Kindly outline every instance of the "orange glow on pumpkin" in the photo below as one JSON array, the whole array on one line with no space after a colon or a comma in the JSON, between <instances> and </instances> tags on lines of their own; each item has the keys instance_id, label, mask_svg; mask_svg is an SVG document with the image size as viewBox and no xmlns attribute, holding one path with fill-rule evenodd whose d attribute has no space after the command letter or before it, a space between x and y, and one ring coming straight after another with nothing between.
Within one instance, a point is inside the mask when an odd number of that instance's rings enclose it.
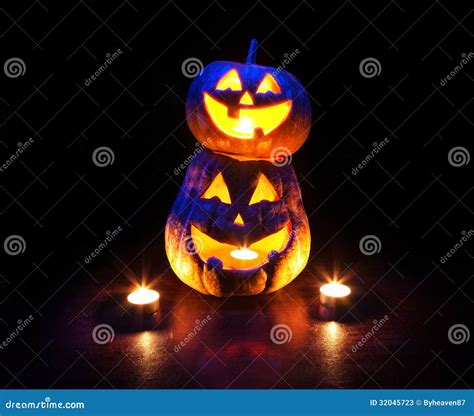
<instances>
[{"instance_id":1,"label":"orange glow on pumpkin","mask_svg":"<svg viewBox=\"0 0 474 416\"><path fill-rule=\"evenodd\" d=\"M240 247L230 244L219 242L197 228L191 224L191 235L196 247L200 247L197 254L205 263L211 257L218 257L223 263L223 268L229 270L245 270L254 268L267 262L267 256L274 250L279 252L283 250L289 242L291 231L291 224L289 223L278 231L246 247Z\"/></svg>"},{"instance_id":2,"label":"orange glow on pumpkin","mask_svg":"<svg viewBox=\"0 0 474 416\"><path fill-rule=\"evenodd\" d=\"M218 197L222 203L231 204L231 200L230 195L228 189L221 172L219 172L214 179L211 184L200 198L206 199L210 199L214 197Z\"/></svg>"},{"instance_id":3,"label":"orange glow on pumpkin","mask_svg":"<svg viewBox=\"0 0 474 416\"><path fill-rule=\"evenodd\" d=\"M266 74L266 75L260 84L257 90L257 93L264 93L271 92L275 94L277 94L281 93L281 90L278 84L274 78L271 74Z\"/></svg>"},{"instance_id":4,"label":"orange glow on pumpkin","mask_svg":"<svg viewBox=\"0 0 474 416\"><path fill-rule=\"evenodd\" d=\"M242 139L253 139L255 134L255 129L262 129L264 135L267 135L281 125L289 115L292 104L292 100L287 100L278 104L264 107L255 106L252 98L246 90L239 103L247 106L238 110L238 116L234 118L228 116L228 107L224 104L220 102L207 93L204 93L204 105L212 121L221 131L230 136ZM242 88L239 76L235 70L230 70L218 83L216 90L221 90L230 89L234 91L240 91ZM258 88L257 93L262 93L270 91L274 93L281 93L280 88L273 77L269 74L267 74Z\"/></svg>"},{"instance_id":5,"label":"orange glow on pumpkin","mask_svg":"<svg viewBox=\"0 0 474 416\"><path fill-rule=\"evenodd\" d=\"M252 39L246 63L224 61L212 62L203 71L203 75L195 78L190 88L186 102L186 120L193 134L207 149L196 157L186 174L186 178L168 218L165 233L166 252L172 269L184 283L202 293L221 297L271 293L290 283L304 268L309 257L311 238L307 215L304 210L298 180L291 165L281 169L268 163L275 158L274 150L283 146L291 153L297 151L307 138L311 124L311 106L303 85L293 76L285 71L278 71L277 77L275 68L256 64L257 41ZM269 161L260 163L240 163L248 160Z\"/></svg>"},{"instance_id":6,"label":"orange glow on pumpkin","mask_svg":"<svg viewBox=\"0 0 474 416\"><path fill-rule=\"evenodd\" d=\"M266 200L271 202L276 201L280 198L279 197L276 191L270 182L262 173L259 177L256 189L255 190L249 203L250 205L261 202L261 201Z\"/></svg>"},{"instance_id":7,"label":"orange glow on pumpkin","mask_svg":"<svg viewBox=\"0 0 474 416\"><path fill-rule=\"evenodd\" d=\"M235 69L229 70L219 82L216 87L216 90L220 90L225 91L223 90L229 89L233 91L240 91L242 88L241 81L237 72Z\"/></svg>"}]
</instances>

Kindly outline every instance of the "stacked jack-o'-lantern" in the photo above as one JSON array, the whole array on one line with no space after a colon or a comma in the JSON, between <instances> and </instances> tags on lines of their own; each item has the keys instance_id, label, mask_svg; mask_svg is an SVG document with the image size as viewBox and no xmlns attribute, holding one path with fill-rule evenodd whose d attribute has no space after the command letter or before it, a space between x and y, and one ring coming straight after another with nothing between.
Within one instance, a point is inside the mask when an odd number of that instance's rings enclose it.
<instances>
[{"instance_id":1,"label":"stacked jack-o'-lantern","mask_svg":"<svg viewBox=\"0 0 474 416\"><path fill-rule=\"evenodd\" d=\"M246 64L223 61L210 63L192 83L186 103L186 116L189 127L198 140L208 149L199 153L189 166L179 194L168 217L165 234L166 252L172 268L182 281L199 292L221 297L270 293L288 284L303 270L309 257L310 243L310 232L298 182L292 166L286 162L308 137L311 119L311 111L307 94L299 81L286 71L255 64L257 42L252 40Z\"/></svg>"}]
</instances>

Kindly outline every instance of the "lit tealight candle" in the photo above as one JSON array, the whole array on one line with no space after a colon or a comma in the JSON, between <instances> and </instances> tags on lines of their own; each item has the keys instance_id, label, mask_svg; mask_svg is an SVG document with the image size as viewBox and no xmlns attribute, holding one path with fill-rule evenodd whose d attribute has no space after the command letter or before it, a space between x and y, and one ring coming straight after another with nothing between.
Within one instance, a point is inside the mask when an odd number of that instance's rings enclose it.
<instances>
[{"instance_id":1,"label":"lit tealight candle","mask_svg":"<svg viewBox=\"0 0 474 416\"><path fill-rule=\"evenodd\" d=\"M240 248L242 249L238 249L231 251L230 255L235 258L241 260L252 260L258 257L258 253L250 249L246 248Z\"/></svg>"},{"instance_id":2,"label":"lit tealight candle","mask_svg":"<svg viewBox=\"0 0 474 416\"><path fill-rule=\"evenodd\" d=\"M159 309L159 300L160 296L158 292L154 290L148 289L144 287L140 287L140 288L136 290L128 295L127 299L130 305L132 311L136 313L148 314L152 314Z\"/></svg>"},{"instance_id":3,"label":"lit tealight candle","mask_svg":"<svg viewBox=\"0 0 474 416\"><path fill-rule=\"evenodd\" d=\"M350 294L352 290L347 286L337 282L332 282L321 286L320 291L320 303L324 306L330 308L334 308L339 305L345 302Z\"/></svg>"}]
</instances>

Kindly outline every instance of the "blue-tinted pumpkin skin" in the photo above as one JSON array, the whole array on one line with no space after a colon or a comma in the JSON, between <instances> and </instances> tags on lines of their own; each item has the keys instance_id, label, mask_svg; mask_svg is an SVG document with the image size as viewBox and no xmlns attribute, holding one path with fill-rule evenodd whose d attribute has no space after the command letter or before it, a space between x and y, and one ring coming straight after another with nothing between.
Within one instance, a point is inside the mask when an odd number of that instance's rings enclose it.
<instances>
[{"instance_id":1,"label":"blue-tinted pumpkin skin","mask_svg":"<svg viewBox=\"0 0 474 416\"><path fill-rule=\"evenodd\" d=\"M240 161L229 157L204 150L189 165L181 189L168 217L165 233L165 243L167 255L174 272L186 284L202 293L216 296L251 295L273 292L291 282L304 268L309 257L310 243L310 234L308 222L301 197L300 187L293 169L290 165L278 167L267 161ZM285 248L278 253L273 253L262 265L250 270L227 270L217 267L206 259L201 259L198 252L189 249L191 239L191 226L195 226L200 230L219 242L240 246L244 243L251 244L277 231L287 223L291 223L291 233ZM279 200L273 202L266 200L250 205L249 202L256 187L258 178L262 173L269 180L279 196ZM219 173L223 176L232 200L230 204L223 203L217 198L203 199L202 195ZM237 225L234 221L237 214L242 215L245 225Z\"/></svg>"},{"instance_id":2,"label":"blue-tinted pumpkin skin","mask_svg":"<svg viewBox=\"0 0 474 416\"><path fill-rule=\"evenodd\" d=\"M200 75L194 79L189 91L186 104L186 116L187 122L194 136L209 149L231 155L237 155L247 159L259 159L270 160L274 149L282 147L288 149L287 154L295 153L302 145L308 136L311 122L311 107L306 91L298 79L285 70L277 70L273 67L224 61L216 61L206 66ZM203 102L204 92L229 107L229 114L237 114L239 108L244 108L239 103L246 91L250 94L254 102L254 108L268 107L291 99L291 110L285 121L274 130L263 136L251 139L241 139L229 136L216 126L211 119ZM233 91L229 89L223 91L215 90L219 82L232 69L237 70L242 86L241 91ZM268 73L276 80L281 92L276 94L272 92L257 93L258 86Z\"/></svg>"}]
</instances>

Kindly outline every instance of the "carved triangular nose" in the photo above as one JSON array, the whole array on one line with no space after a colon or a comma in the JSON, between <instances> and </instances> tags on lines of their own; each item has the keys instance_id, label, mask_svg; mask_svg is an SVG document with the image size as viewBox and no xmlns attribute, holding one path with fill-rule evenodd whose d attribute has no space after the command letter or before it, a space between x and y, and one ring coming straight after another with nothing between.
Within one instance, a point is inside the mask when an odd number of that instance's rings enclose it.
<instances>
[{"instance_id":1,"label":"carved triangular nose","mask_svg":"<svg viewBox=\"0 0 474 416\"><path fill-rule=\"evenodd\" d=\"M253 100L248 91L246 91L242 97L240 101L240 104L252 105L254 104Z\"/></svg>"},{"instance_id":2,"label":"carved triangular nose","mask_svg":"<svg viewBox=\"0 0 474 416\"><path fill-rule=\"evenodd\" d=\"M238 214L235 219L233 224L244 225L244 222L240 214Z\"/></svg>"}]
</instances>

